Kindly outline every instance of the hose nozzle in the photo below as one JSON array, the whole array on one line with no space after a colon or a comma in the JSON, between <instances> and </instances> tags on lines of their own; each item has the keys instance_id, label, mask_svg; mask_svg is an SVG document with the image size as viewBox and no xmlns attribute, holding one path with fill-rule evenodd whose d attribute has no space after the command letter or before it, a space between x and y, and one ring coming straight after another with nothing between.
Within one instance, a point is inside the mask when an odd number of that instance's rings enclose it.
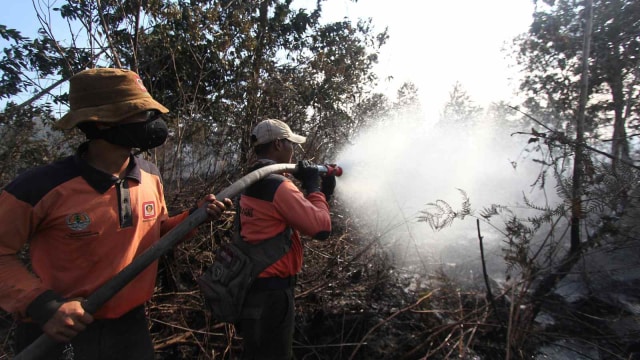
<instances>
[{"instance_id":1,"label":"hose nozzle","mask_svg":"<svg viewBox=\"0 0 640 360\"><path fill-rule=\"evenodd\" d=\"M318 169L319 172L321 176L336 176L338 177L342 175L343 171L341 167L335 164L323 164L321 165L317 165Z\"/></svg>"}]
</instances>

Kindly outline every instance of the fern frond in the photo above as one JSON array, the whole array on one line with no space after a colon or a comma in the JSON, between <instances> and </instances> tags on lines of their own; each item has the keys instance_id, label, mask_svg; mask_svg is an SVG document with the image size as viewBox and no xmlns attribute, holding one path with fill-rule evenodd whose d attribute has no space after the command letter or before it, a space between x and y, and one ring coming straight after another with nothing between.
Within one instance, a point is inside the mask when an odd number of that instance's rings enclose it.
<instances>
[{"instance_id":1,"label":"fern frond","mask_svg":"<svg viewBox=\"0 0 640 360\"><path fill-rule=\"evenodd\" d=\"M510 213L512 212L505 206L496 204L492 204L488 207L486 207L481 210L479 215L488 221L491 217L496 216L507 212Z\"/></svg>"},{"instance_id":2,"label":"fern frond","mask_svg":"<svg viewBox=\"0 0 640 360\"><path fill-rule=\"evenodd\" d=\"M458 191L462 194L463 200L462 204L461 205L462 207L458 214L462 220L464 217L471 214L471 209L470 200L467 194L464 190L457 188Z\"/></svg>"},{"instance_id":3,"label":"fern frond","mask_svg":"<svg viewBox=\"0 0 640 360\"><path fill-rule=\"evenodd\" d=\"M417 217L418 222L425 222L435 231L441 230L451 225L456 218L461 220L472 213L470 201L465 191L461 189L457 189L462 195L463 200L459 211L455 211L450 204L443 200L438 200L434 202L425 204L426 209L420 211L421 215Z\"/></svg>"}]
</instances>

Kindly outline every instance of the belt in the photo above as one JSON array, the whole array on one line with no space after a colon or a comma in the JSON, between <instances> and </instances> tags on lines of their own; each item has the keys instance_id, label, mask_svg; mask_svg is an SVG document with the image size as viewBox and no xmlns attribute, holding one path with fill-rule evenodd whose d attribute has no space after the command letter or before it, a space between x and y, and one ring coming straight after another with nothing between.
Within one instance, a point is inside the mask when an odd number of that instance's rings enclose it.
<instances>
[{"instance_id":1,"label":"belt","mask_svg":"<svg viewBox=\"0 0 640 360\"><path fill-rule=\"evenodd\" d=\"M252 290L264 291L265 290L277 290L291 288L295 286L296 280L296 275L284 278L276 277L257 278L252 285Z\"/></svg>"}]
</instances>

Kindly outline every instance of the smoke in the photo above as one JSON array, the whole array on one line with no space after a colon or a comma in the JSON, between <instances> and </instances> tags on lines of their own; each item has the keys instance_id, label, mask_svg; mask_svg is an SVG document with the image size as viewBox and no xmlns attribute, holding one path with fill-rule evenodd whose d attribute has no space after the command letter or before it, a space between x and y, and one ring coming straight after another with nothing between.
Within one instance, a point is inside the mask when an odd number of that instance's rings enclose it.
<instances>
[{"instance_id":1,"label":"smoke","mask_svg":"<svg viewBox=\"0 0 640 360\"><path fill-rule=\"evenodd\" d=\"M357 217L362 230L379 236L382 244L395 254L397 261L419 261L431 263L457 263L479 258L476 217L467 217L463 220L455 219L451 225L440 231L433 231L427 223L417 221L422 211L429 208L428 204L441 200L449 204L455 210L461 208L464 191L470 200L472 213L478 216L480 210L494 204L504 205L517 214L526 211L523 201L523 195L534 201L547 201L546 194L532 187L540 171L540 167L525 155L526 137L513 136L495 126L491 119L485 119L477 127L436 126L419 115L402 113L391 118L381 119L372 127L363 131L338 153L337 163L344 168L344 175L339 178L335 196ZM483 222L482 232L486 247L493 248L493 256L499 256L501 239L498 232ZM492 219L492 224L499 228L502 224L500 219Z\"/></svg>"}]
</instances>

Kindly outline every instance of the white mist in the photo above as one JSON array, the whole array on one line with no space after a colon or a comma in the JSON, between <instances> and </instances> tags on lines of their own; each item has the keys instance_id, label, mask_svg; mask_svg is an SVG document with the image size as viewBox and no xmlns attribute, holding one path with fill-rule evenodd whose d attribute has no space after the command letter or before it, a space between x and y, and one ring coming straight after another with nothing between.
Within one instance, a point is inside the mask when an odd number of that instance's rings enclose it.
<instances>
[{"instance_id":1,"label":"white mist","mask_svg":"<svg viewBox=\"0 0 640 360\"><path fill-rule=\"evenodd\" d=\"M492 121L486 120L484 125L473 128L436 127L421 117L404 113L394 118L381 119L374 127L363 131L346 147L340 151L337 162L345 171L338 181L336 195L358 221L363 231L380 237L382 244L389 247L398 261L419 262L432 264L474 262L480 260L475 216L463 220L455 219L451 226L439 231L433 231L427 223L416 221L421 211L427 209L427 204L442 200L448 203L455 210L460 209L463 199L460 189L466 193L476 217L483 208L496 204L507 206L516 214L526 211L523 201L523 194L533 201L544 201L544 193L531 187L541 169L530 159L523 159L520 155L529 138L522 136L513 136L492 126ZM502 238L485 223L481 227L486 246L499 263L499 248ZM492 218L492 225L502 228L501 218ZM502 267L495 263L491 268ZM518 162L515 168L512 161Z\"/></svg>"}]
</instances>

